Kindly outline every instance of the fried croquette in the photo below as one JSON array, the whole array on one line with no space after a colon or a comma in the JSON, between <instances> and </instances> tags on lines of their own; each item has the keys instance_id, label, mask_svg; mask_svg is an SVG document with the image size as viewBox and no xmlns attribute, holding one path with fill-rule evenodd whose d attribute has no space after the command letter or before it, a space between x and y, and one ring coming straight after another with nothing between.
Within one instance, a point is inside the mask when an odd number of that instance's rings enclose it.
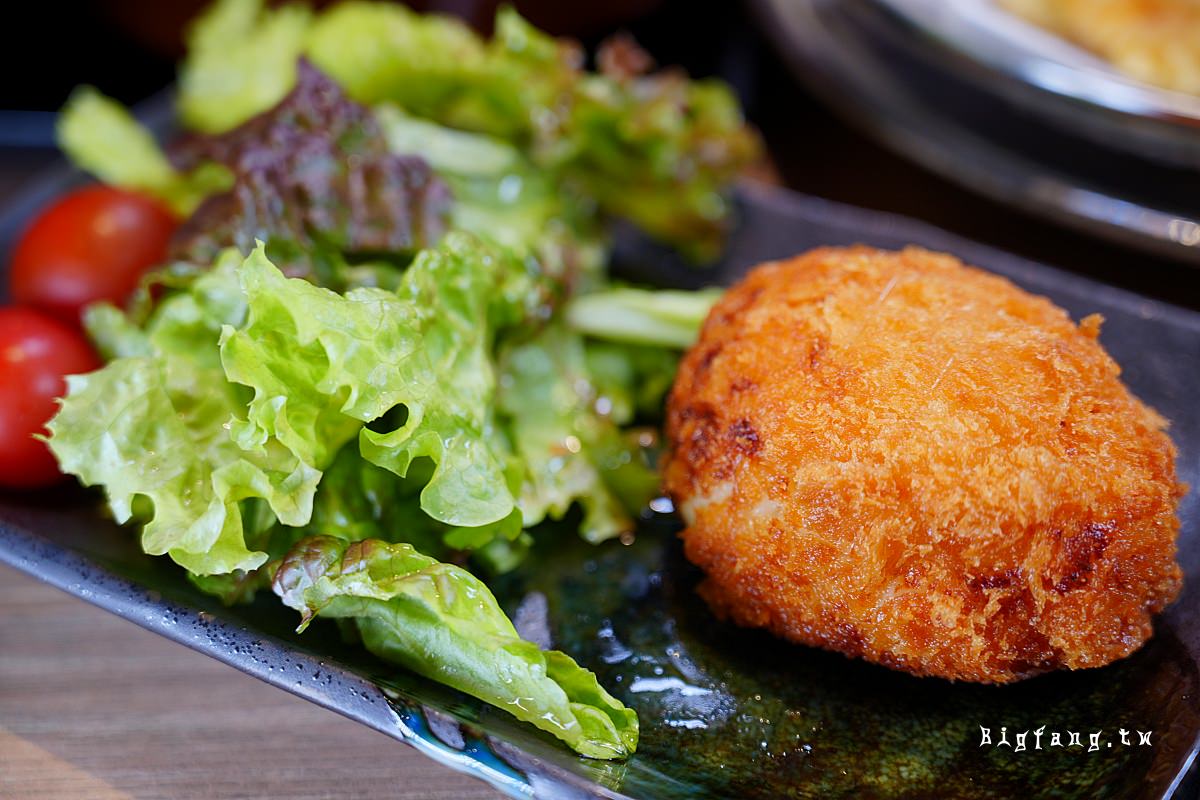
<instances>
[{"instance_id":1,"label":"fried croquette","mask_svg":"<svg viewBox=\"0 0 1200 800\"><path fill-rule=\"evenodd\" d=\"M699 590L718 614L787 638L917 674L1002 684L1054 669L1097 667L1134 652L1152 633L1151 617L1178 596L1182 576L1175 559L1178 503L1185 489L1175 478L1175 452L1160 416L1133 396L1119 380L1119 368L1097 340L1101 319L1093 314L1075 325L1062 308L949 256L912 248L896 253L858 247L825 249L757 267L718 301L683 361L669 399L665 484L684 520L685 555L708 573Z\"/></svg>"}]
</instances>

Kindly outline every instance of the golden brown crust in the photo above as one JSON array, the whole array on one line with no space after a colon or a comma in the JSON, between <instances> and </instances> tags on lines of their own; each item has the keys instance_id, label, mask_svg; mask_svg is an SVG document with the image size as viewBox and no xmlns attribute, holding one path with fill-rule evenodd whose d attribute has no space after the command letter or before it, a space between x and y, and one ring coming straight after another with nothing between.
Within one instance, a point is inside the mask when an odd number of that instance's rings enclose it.
<instances>
[{"instance_id":1,"label":"golden brown crust","mask_svg":"<svg viewBox=\"0 0 1200 800\"><path fill-rule=\"evenodd\" d=\"M1076 325L1054 304L947 256L913 248L898 253L858 247L817 250L787 261L760 265L720 300L682 364L668 404L667 487L688 524L684 534L686 555L709 573L701 591L719 613L786 637L920 674L984 682L1007 682L1058 667L1094 667L1130 654L1151 635L1151 616L1176 597L1182 576L1175 561L1176 507L1184 489L1175 479L1174 452L1162 418L1131 395L1119 380L1119 368L1098 343L1098 316Z\"/></svg>"}]
</instances>

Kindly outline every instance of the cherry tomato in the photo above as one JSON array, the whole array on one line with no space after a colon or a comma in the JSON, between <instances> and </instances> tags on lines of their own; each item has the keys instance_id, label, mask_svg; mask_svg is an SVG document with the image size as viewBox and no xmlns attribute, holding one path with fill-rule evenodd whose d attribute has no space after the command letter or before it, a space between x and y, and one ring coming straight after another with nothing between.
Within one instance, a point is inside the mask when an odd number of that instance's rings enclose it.
<instances>
[{"instance_id":1,"label":"cherry tomato","mask_svg":"<svg viewBox=\"0 0 1200 800\"><path fill-rule=\"evenodd\" d=\"M98 358L80 333L56 319L36 310L17 307L0 308L0 487L29 488L52 484L62 477L55 459L45 443L32 437L37 433L46 433L45 425L58 409L54 399L64 395L66 390L65 375L91 371L101 366Z\"/></svg>"},{"instance_id":2,"label":"cherry tomato","mask_svg":"<svg viewBox=\"0 0 1200 800\"><path fill-rule=\"evenodd\" d=\"M102 299L121 305L133 291L146 269L165 261L168 242L178 222L169 210L144 195L103 186L88 186L65 195L39 215L18 242L13 253L10 278L11 296L16 303L40 308L72 324L77 324L81 308Z\"/></svg>"}]
</instances>

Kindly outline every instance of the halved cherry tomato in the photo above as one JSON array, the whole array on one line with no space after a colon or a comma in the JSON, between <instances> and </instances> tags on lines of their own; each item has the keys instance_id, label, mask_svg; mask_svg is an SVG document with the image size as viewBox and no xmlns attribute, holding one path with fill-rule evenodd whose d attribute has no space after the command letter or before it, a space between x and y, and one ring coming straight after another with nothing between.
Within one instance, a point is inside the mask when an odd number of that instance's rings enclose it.
<instances>
[{"instance_id":1,"label":"halved cherry tomato","mask_svg":"<svg viewBox=\"0 0 1200 800\"><path fill-rule=\"evenodd\" d=\"M10 290L15 303L37 307L69 323L77 325L82 307L102 299L121 306L136 287L144 271L164 261L169 240L178 222L171 212L155 200L136 193L103 186L88 186L67 194L41 213L19 240L11 258Z\"/></svg>"},{"instance_id":2,"label":"halved cherry tomato","mask_svg":"<svg viewBox=\"0 0 1200 800\"><path fill-rule=\"evenodd\" d=\"M34 434L46 432L45 425L57 410L55 399L64 395L66 390L65 375L92 371L100 366L97 356L79 332L56 319L36 310L17 307L0 308L0 487L29 488L55 483L62 477L55 459L44 442L33 438Z\"/></svg>"}]
</instances>

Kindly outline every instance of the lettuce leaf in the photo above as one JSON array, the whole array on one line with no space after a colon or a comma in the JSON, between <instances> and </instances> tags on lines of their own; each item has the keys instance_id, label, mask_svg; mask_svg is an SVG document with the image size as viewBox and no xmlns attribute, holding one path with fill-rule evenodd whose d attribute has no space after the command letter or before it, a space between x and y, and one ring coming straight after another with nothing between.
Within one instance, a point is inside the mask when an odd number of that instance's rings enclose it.
<instances>
[{"instance_id":1,"label":"lettuce leaf","mask_svg":"<svg viewBox=\"0 0 1200 800\"><path fill-rule=\"evenodd\" d=\"M622 758L634 752L638 737L637 715L606 692L593 674L559 651L541 651L535 644L521 639L485 584L465 570L424 556L408 545L369 540L349 544L335 537L317 536L301 540L278 567L272 587L286 605L302 613L301 630L316 616L355 620L365 647L380 657L479 698L557 737L584 756L603 759Z\"/></svg>"},{"instance_id":2,"label":"lettuce leaf","mask_svg":"<svg viewBox=\"0 0 1200 800\"><path fill-rule=\"evenodd\" d=\"M452 213L453 227L487 238L524 253L541 253L548 238L564 239L559 233L564 226L577 236L589 233L586 212L560 191L552 174L538 169L517 148L502 140L485 134L464 132L409 115L393 103L382 103L373 109L392 152L420 156L449 184L454 198Z\"/></svg>"},{"instance_id":3,"label":"lettuce leaf","mask_svg":"<svg viewBox=\"0 0 1200 800\"><path fill-rule=\"evenodd\" d=\"M260 247L245 260L230 250L212 269L161 302L142 329L112 307L98 306L88 311L88 326L100 349L115 360L99 372L75 379L53 424L51 444L64 467L88 483L105 484L116 518L129 521L140 496L149 500L143 533L146 552L167 553L198 575L256 568L265 560L262 542L248 542L240 502L259 497L275 515L253 533L277 521L289 526L309 525L316 483L346 445L356 446L357 464L343 467L328 485L327 508L339 487L361 493L382 482L379 473L410 478L392 489L419 496L404 523L424 513L426 523L398 525L390 516L373 515L377 523L347 537L379 536L380 527L424 531L423 547L440 535L450 548L472 550L498 540L516 543L523 526L516 500L523 469L495 415L494 337L548 315L554 285L530 263L457 233L435 250L424 251L403 275L397 293L368 287L341 295L280 274Z\"/></svg>"},{"instance_id":4,"label":"lettuce leaf","mask_svg":"<svg viewBox=\"0 0 1200 800\"><path fill-rule=\"evenodd\" d=\"M355 99L368 104L391 100L417 116L436 119L455 127L484 132L516 133L512 126L519 124L522 108L488 90L495 80L487 44L459 20L444 16L420 14L398 4L353 0L336 5L318 17L308 35L307 54L316 64L344 86Z\"/></svg>"},{"instance_id":5,"label":"lettuce leaf","mask_svg":"<svg viewBox=\"0 0 1200 800\"><path fill-rule=\"evenodd\" d=\"M398 293L365 288L342 295L282 275L267 259L261 244L247 259L230 250L185 289L165 297L141 328L111 306L91 309L88 326L115 359L94 374L70 377L69 393L51 424L51 445L64 467L89 484L103 484L116 520L140 519L145 552L170 555L200 588L230 602L245 602L270 581L286 604L306 614L353 620L366 647L382 657L472 694L550 732L587 757L621 758L637 745L637 716L601 689L594 675L565 656L521 640L483 583L466 571L420 554L409 541L449 555L449 548L477 548L485 562L503 569L528 546L515 496L522 482L521 463L496 417L495 339L507 350L528 338L527 316L541 317L542 277L528 263L462 234L453 234L436 250L423 252L406 273Z\"/></svg>"},{"instance_id":6,"label":"lettuce leaf","mask_svg":"<svg viewBox=\"0 0 1200 800\"><path fill-rule=\"evenodd\" d=\"M151 134L119 103L103 95L93 88L84 85L73 92L57 120L57 136L60 147L77 166L110 185L144 192L160 199L181 216L189 215L207 195L223 191L231 185L232 177L225 168L215 164L202 164L185 173L173 167Z\"/></svg>"},{"instance_id":7,"label":"lettuce leaf","mask_svg":"<svg viewBox=\"0 0 1200 800\"><path fill-rule=\"evenodd\" d=\"M498 321L523 313L530 291L505 291L506 273L523 274L524 266L462 234L450 234L437 249L423 251L404 274L397 293L365 287L340 295L297 279L287 279L263 258L248 262L239 275L249 311L244 326L225 328L221 341L221 360L229 379L255 390L244 419L233 422L232 436L245 449L281 446L310 468L324 470L341 446L357 435L364 459L403 477L416 459L429 458L435 466L421 493L421 508L434 519L453 526L479 527L508 519L516 507L507 476L508 447L493 419L495 376L490 350ZM519 520L505 528L515 536Z\"/></svg>"},{"instance_id":8,"label":"lettuce leaf","mask_svg":"<svg viewBox=\"0 0 1200 800\"><path fill-rule=\"evenodd\" d=\"M566 319L572 328L589 336L609 341L685 349L696 341L700 328L713 305L722 293L721 289L713 288L694 291L678 290L651 290L631 288L614 288L575 297L566 309Z\"/></svg>"},{"instance_id":9,"label":"lettuce leaf","mask_svg":"<svg viewBox=\"0 0 1200 800\"><path fill-rule=\"evenodd\" d=\"M588 339L585 343L585 356L588 373L598 395L597 404L602 407L606 416L619 426L628 426L638 418L655 421L661 417L664 398L672 386L679 361L679 350L661 347Z\"/></svg>"},{"instance_id":10,"label":"lettuce leaf","mask_svg":"<svg viewBox=\"0 0 1200 800\"><path fill-rule=\"evenodd\" d=\"M96 372L68 378L68 394L49 426L51 447L64 470L76 474L86 485L104 485L114 518L123 524L135 516L143 517L142 545L147 554L165 554L196 575L255 569L267 559L267 553L247 548L240 503L250 498L263 498L277 519L292 526L307 522L320 473L279 446L242 450L230 439L225 426L246 401L242 389L226 381L216 347L222 324L236 323L245 312L236 284L236 269L242 258L236 253L225 256L186 293L174 295L162 303L139 339L127 329L111 336L132 354L117 358ZM114 329L115 317L108 313L90 319L92 325Z\"/></svg>"},{"instance_id":11,"label":"lettuce leaf","mask_svg":"<svg viewBox=\"0 0 1200 800\"><path fill-rule=\"evenodd\" d=\"M607 283L604 271L609 248L595 217L594 205L563 190L556 175L533 164L525 154L507 142L485 134L460 131L409 115L392 103L382 103L373 109L393 152L422 157L449 186L454 198L451 214L451 226L496 243L521 256L534 259L543 273L554 277L563 287L579 293Z\"/></svg>"},{"instance_id":12,"label":"lettuce leaf","mask_svg":"<svg viewBox=\"0 0 1200 800\"><path fill-rule=\"evenodd\" d=\"M187 37L188 55L180 70L179 81L178 111L183 123L191 129L207 133L227 131L279 102L291 88L295 80L297 58L302 54L312 12L300 5L292 4L268 11L261 0L217 0L191 27Z\"/></svg>"},{"instance_id":13,"label":"lettuce leaf","mask_svg":"<svg viewBox=\"0 0 1200 800\"><path fill-rule=\"evenodd\" d=\"M503 377L499 406L509 424L510 435L524 468L520 505L526 527L535 525L545 519L561 519L576 501L584 511L579 534L594 544L633 530L633 522L622 503L610 490L598 465L594 462L594 445L609 423L595 412L593 404L597 397L587 374L583 340L558 325L551 325L537 337L509 351L503 361Z\"/></svg>"}]
</instances>

